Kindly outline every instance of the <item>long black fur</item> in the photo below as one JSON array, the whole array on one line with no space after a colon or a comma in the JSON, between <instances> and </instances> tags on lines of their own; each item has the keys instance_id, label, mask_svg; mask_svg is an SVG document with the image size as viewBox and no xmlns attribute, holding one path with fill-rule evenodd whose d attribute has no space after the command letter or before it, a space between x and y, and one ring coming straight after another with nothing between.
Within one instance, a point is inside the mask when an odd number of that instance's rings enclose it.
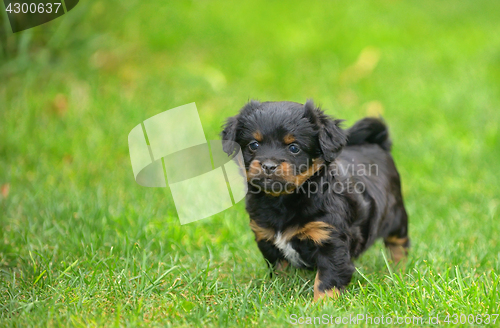
<instances>
[{"instance_id":1,"label":"long black fur","mask_svg":"<svg viewBox=\"0 0 500 328\"><path fill-rule=\"evenodd\" d=\"M401 193L400 178L390 153L391 143L386 125L380 119L366 118L357 122L348 131L338 127L341 121L330 118L310 101L304 105L291 102L261 102L252 101L242 108L239 114L228 119L221 136L224 142L231 141L240 143L247 171L251 168L252 160L262 164L271 161L278 164L290 163L295 170L295 174L300 174L303 166L310 167L313 159L323 161L326 165L290 193L275 195L268 193L268 180L257 178L248 183L249 191L246 198L246 208L251 219L261 228L280 233L291 227L303 227L310 222L321 221L331 226L328 239L320 245L308 239L292 238L289 245L299 254L302 261L297 267L318 270L319 291L323 292L335 288L341 290L348 285L355 269L352 260L357 257L379 238L389 239L395 237L407 241L404 246L409 246L407 223L407 217ZM286 254L271 241L263 239L258 241L258 246L266 260L273 266L286 259ZM328 188L336 183L349 183L363 183L366 189L362 192L332 192ZM339 170L349 165L376 165L378 171L368 174ZM285 134L292 134L301 150L299 154L292 154L282 140ZM255 130L264 135L257 151L249 150L249 143L255 141ZM229 154L235 150L227 142L224 149ZM313 186L321 186L318 192L310 193ZM275 183L282 183L279 177L273 177Z\"/></svg>"}]
</instances>

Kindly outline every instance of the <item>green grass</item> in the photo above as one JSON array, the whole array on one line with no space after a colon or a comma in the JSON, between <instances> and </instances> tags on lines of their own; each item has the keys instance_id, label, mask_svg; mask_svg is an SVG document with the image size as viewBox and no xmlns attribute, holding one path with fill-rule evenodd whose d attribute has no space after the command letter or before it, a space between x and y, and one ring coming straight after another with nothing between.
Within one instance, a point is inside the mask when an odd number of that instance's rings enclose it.
<instances>
[{"instance_id":1,"label":"green grass","mask_svg":"<svg viewBox=\"0 0 500 328\"><path fill-rule=\"evenodd\" d=\"M246 3L193 1L165 4L131 1L81 2L73 11L53 22L13 35L8 30L2 39L0 70L0 292L0 326L280 326L289 324L291 316L351 315L436 317L443 321L446 315L500 313L499 173L500 151L500 30L498 1L360 1L299 2L255 1ZM380 241L356 261L357 270L351 284L339 300L320 305L312 302L314 273L291 270L272 280L252 237L243 203L212 217L181 227L168 189L147 189L134 183L126 136L141 121L167 109L196 101L207 139L217 138L222 122L250 99L303 101L312 97L335 117L346 119L346 127L368 113L382 112L391 129L394 146L393 154L402 176L413 247L403 272L386 263Z\"/></svg>"}]
</instances>

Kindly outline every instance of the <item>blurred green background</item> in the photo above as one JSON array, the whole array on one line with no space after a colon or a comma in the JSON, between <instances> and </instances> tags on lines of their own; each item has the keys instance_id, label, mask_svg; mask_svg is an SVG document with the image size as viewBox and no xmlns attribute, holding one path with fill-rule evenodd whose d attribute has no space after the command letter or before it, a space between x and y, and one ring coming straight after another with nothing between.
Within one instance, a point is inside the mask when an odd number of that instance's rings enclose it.
<instances>
[{"instance_id":1,"label":"blurred green background","mask_svg":"<svg viewBox=\"0 0 500 328\"><path fill-rule=\"evenodd\" d=\"M500 26L498 1L284 1L188 1L150 2L112 1L82 1L70 13L44 25L13 34L1 5L0 34L0 326L34 325L119 326L263 325L276 326L287 323L291 313L345 315L351 313L433 315L451 313L499 313L498 285L500 268L499 221ZM322 306L311 303L313 273L292 271L276 279L269 279L267 268L254 242L243 202L211 218L180 227L168 188L148 189L134 183L126 136L134 126L153 115L190 102L196 102L207 139L216 139L225 118L235 114L249 99L305 101L311 97L331 115L345 120L346 127L364 116L382 114L389 125L394 143L393 154L402 177L413 246L405 271L392 274L384 260L382 243L378 243L356 262L359 271L342 299Z\"/></svg>"}]
</instances>

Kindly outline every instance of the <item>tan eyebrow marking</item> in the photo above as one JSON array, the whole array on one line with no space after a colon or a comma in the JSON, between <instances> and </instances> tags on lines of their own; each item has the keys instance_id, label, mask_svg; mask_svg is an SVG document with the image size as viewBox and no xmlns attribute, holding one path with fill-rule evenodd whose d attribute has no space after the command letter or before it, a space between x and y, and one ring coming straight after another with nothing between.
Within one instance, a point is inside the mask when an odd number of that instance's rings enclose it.
<instances>
[{"instance_id":1,"label":"tan eyebrow marking","mask_svg":"<svg viewBox=\"0 0 500 328\"><path fill-rule=\"evenodd\" d=\"M294 142L295 141L296 141L295 137L291 134L287 134L283 139L286 144L289 144Z\"/></svg>"},{"instance_id":2,"label":"tan eyebrow marking","mask_svg":"<svg viewBox=\"0 0 500 328\"><path fill-rule=\"evenodd\" d=\"M262 142L263 138L262 133L258 130L256 131L252 134L255 139L256 140L260 142Z\"/></svg>"},{"instance_id":3,"label":"tan eyebrow marking","mask_svg":"<svg viewBox=\"0 0 500 328\"><path fill-rule=\"evenodd\" d=\"M331 237L331 232L336 229L330 225L325 222L319 221L313 221L308 223L304 226L300 228L295 227L289 228L283 233L283 238L288 241L295 237L301 240L310 239L316 244L321 245Z\"/></svg>"}]
</instances>

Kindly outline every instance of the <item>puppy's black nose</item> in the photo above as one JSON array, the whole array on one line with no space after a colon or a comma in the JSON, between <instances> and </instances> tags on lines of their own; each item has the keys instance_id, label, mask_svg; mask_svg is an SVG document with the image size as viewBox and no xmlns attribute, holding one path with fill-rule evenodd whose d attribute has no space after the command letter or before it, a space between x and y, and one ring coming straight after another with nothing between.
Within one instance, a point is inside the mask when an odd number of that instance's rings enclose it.
<instances>
[{"instance_id":1,"label":"puppy's black nose","mask_svg":"<svg viewBox=\"0 0 500 328\"><path fill-rule=\"evenodd\" d=\"M261 166L265 173L269 175L273 173L277 168L278 166L279 165L274 162L270 161L266 161L262 163L261 162Z\"/></svg>"}]
</instances>

